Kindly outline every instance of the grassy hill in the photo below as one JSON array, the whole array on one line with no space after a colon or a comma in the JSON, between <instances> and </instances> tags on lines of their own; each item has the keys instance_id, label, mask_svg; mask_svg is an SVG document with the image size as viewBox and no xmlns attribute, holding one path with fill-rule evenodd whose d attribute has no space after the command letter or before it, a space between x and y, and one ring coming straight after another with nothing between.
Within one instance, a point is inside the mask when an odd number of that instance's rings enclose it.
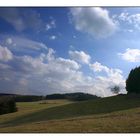
<instances>
[{"instance_id":1,"label":"grassy hill","mask_svg":"<svg viewBox=\"0 0 140 140\"><path fill-rule=\"evenodd\" d=\"M30 127L29 132L106 132L113 132L140 132L140 97L132 97L124 95L118 95L120 96L109 97L95 100L91 100L73 103L69 102L69 103L65 102L65 104L53 105L49 107L48 108L46 103L46 105L41 105L44 107L40 108L38 104L38 110L36 109L13 118L9 120L3 121L0 124L0 132L4 131L5 132L10 131L14 132L15 130L23 132L28 132L26 129ZM117 123L118 124L114 124L114 125L119 127L114 129L113 123L114 123L115 118ZM77 122L82 122L80 123L86 126L82 126ZM52 126L56 123L56 127ZM98 127L100 126L100 130L99 128L97 129L97 125ZM0 121L2 117L0 115ZM66 129L63 128L65 125ZM102 129L101 129L103 126L104 130ZM121 126L119 126L118 126L120 123ZM36 125L35 129L33 126L35 126ZM108 123L112 124L112 125L110 125ZM69 126L66 125L69 124ZM93 124L93 126L90 125ZM4 116L6 115L1 115ZM48 129L49 126L49 131Z\"/></svg>"}]
</instances>

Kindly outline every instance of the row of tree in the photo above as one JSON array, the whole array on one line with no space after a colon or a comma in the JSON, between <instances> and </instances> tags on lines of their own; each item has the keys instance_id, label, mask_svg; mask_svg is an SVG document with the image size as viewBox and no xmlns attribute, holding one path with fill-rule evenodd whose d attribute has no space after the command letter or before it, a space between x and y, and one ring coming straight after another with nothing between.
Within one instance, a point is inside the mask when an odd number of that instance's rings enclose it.
<instances>
[{"instance_id":1,"label":"row of tree","mask_svg":"<svg viewBox=\"0 0 140 140\"><path fill-rule=\"evenodd\" d=\"M79 92L75 92L77 93L73 93L59 94L55 94L47 95L46 98L47 100L52 99L66 99L74 101L82 101L91 99L95 99L100 98L95 95L93 95L85 93Z\"/></svg>"},{"instance_id":2,"label":"row of tree","mask_svg":"<svg viewBox=\"0 0 140 140\"><path fill-rule=\"evenodd\" d=\"M6 96L5 98L8 97L13 97L16 102L30 102L43 100L48 99L46 100L55 99L66 99L74 101L82 101L86 100L100 98L95 95L85 93L79 92L75 92L77 93L72 93L58 94L60 93L43 96L31 95L24 95L8 94L2 94L2 93L0 94L0 98Z\"/></svg>"},{"instance_id":3,"label":"row of tree","mask_svg":"<svg viewBox=\"0 0 140 140\"><path fill-rule=\"evenodd\" d=\"M14 96L16 102L30 102L42 100L44 97L43 96L31 95L18 95Z\"/></svg>"}]
</instances>

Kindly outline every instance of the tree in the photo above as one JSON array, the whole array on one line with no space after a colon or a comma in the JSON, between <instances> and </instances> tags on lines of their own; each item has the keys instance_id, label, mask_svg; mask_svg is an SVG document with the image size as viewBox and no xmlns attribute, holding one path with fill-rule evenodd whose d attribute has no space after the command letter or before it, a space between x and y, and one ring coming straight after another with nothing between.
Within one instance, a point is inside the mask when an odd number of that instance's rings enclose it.
<instances>
[{"instance_id":1,"label":"tree","mask_svg":"<svg viewBox=\"0 0 140 140\"><path fill-rule=\"evenodd\" d=\"M111 87L111 91L116 94L118 94L120 91L120 87L118 86L113 86L115 87Z\"/></svg>"},{"instance_id":2,"label":"tree","mask_svg":"<svg viewBox=\"0 0 140 140\"><path fill-rule=\"evenodd\" d=\"M134 93L138 94L136 93L140 93L140 67L136 67L136 68L131 70L128 77L126 81L126 89L128 93L129 94Z\"/></svg>"},{"instance_id":3,"label":"tree","mask_svg":"<svg viewBox=\"0 0 140 140\"><path fill-rule=\"evenodd\" d=\"M0 99L0 116L2 114L11 113L17 111L16 103L13 97L9 96L1 96Z\"/></svg>"}]
</instances>

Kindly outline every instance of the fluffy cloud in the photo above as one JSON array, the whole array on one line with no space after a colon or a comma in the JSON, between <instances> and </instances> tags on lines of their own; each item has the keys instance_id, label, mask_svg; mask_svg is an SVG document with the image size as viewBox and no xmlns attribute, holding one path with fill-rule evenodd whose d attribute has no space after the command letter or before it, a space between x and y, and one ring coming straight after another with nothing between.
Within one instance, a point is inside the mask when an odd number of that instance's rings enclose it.
<instances>
[{"instance_id":1,"label":"fluffy cloud","mask_svg":"<svg viewBox=\"0 0 140 140\"><path fill-rule=\"evenodd\" d=\"M119 56L121 56L121 58L127 61L132 62L140 62L140 50L138 49L133 49L127 48L125 52L123 53L118 53Z\"/></svg>"},{"instance_id":2,"label":"fluffy cloud","mask_svg":"<svg viewBox=\"0 0 140 140\"><path fill-rule=\"evenodd\" d=\"M81 67L76 61L59 57L55 57L55 51L51 48L49 48L47 54L43 54L43 53L38 57L32 58L34 57L28 56L14 56L14 59L8 63L8 64L10 68L4 66L5 68L5 72L1 69L0 75L3 80L3 82L7 83L7 88L5 88L6 92L9 88L9 91L14 91L14 93L18 93L45 94L60 92L62 93L69 92L76 92L81 91L86 92L97 95L98 96L108 96L112 95L111 90L110 92L110 87L114 85L119 85L123 90L124 86L124 80L122 74L122 72L118 69L112 69L102 65L98 62L94 63L98 65L98 69L96 69L94 64L88 64L91 66L92 70L94 69L96 70L92 72L101 72L101 70L106 72L106 76L103 76L99 74L93 77L84 75L82 71L80 69ZM2 81L0 80L0 86L4 86L5 85L1 84ZM8 81L5 79L9 78ZM14 81L14 84L11 82ZM4 91L4 88L0 88L3 89Z\"/></svg>"},{"instance_id":3,"label":"fluffy cloud","mask_svg":"<svg viewBox=\"0 0 140 140\"><path fill-rule=\"evenodd\" d=\"M73 60L61 58L62 57L55 58L55 56L53 56L55 51L53 49L49 48L47 54L43 54L43 53L38 57L33 58L33 57L25 55L23 56L14 56L13 60L8 63L10 69L4 65L1 64L5 70L6 71L1 71L3 70L1 67L0 76L4 80L7 75L10 80L8 82L9 84L11 80L11 84L8 85L6 90L13 91L16 93L24 93L26 92L31 93L38 94L41 92L43 94L58 92L62 92L73 91L74 89L74 85L79 83L80 84L82 76L84 77L82 73L83 72L78 71L80 67L78 63ZM14 81L14 84L12 84L12 81ZM0 83L2 82L1 80ZM5 88L0 88L3 89ZM26 90L23 89L25 88Z\"/></svg>"},{"instance_id":4,"label":"fluffy cloud","mask_svg":"<svg viewBox=\"0 0 140 140\"><path fill-rule=\"evenodd\" d=\"M33 56L35 57L23 54L25 55L12 55L12 59L5 61L1 61L0 64L0 87L1 91L0 92L7 92L21 94L42 94L47 95L45 94L55 93L76 92L80 91L89 93L104 97L112 95L111 90L110 92L110 87L114 85L119 85L123 90L124 88L124 79L122 75L122 71L118 69L113 69L103 65L98 62L91 64L90 61L85 61L85 59L83 59L84 62L88 64L89 67L93 70L93 74L94 76L85 75L82 71L81 66L82 68L82 63L79 64L75 59L64 58L60 57L56 57L55 53L57 52L51 48L49 48L45 51L44 51L39 55ZM2 50L7 51L11 51L3 47L2 46ZM104 75L100 74L103 70L106 74ZM4 56L3 59L7 59Z\"/></svg>"},{"instance_id":5,"label":"fluffy cloud","mask_svg":"<svg viewBox=\"0 0 140 140\"><path fill-rule=\"evenodd\" d=\"M41 55L44 56L44 60L45 58L49 61L51 61L55 59L55 55L54 57L55 52L52 48L48 48L48 54L47 55L43 54Z\"/></svg>"},{"instance_id":6,"label":"fluffy cloud","mask_svg":"<svg viewBox=\"0 0 140 140\"><path fill-rule=\"evenodd\" d=\"M95 72L99 72L103 71L108 72L109 70L109 68L100 64L99 62L95 62L94 64L90 64L90 68Z\"/></svg>"},{"instance_id":7,"label":"fluffy cloud","mask_svg":"<svg viewBox=\"0 0 140 140\"><path fill-rule=\"evenodd\" d=\"M105 66L98 62L93 63L95 64L90 64L89 67L95 72L105 72L106 76L102 76L98 75L97 78L101 80L99 81L103 81L100 83L105 82L103 83L108 83L108 87L115 85L119 85L119 86L124 88L125 82L125 81L122 75L122 71L119 69L115 69L109 68L106 66Z\"/></svg>"},{"instance_id":8,"label":"fluffy cloud","mask_svg":"<svg viewBox=\"0 0 140 140\"><path fill-rule=\"evenodd\" d=\"M131 14L127 12L124 12L120 13L120 15L114 15L113 17L117 22L122 23L128 26L129 24L129 28L134 28L132 29L140 30L140 14L139 13L133 14ZM134 30L130 29L127 29L128 32L132 32Z\"/></svg>"},{"instance_id":9,"label":"fluffy cloud","mask_svg":"<svg viewBox=\"0 0 140 140\"><path fill-rule=\"evenodd\" d=\"M124 21L128 20L129 13L128 12L125 12L121 13L118 17L120 20ZM117 17L117 15L115 16Z\"/></svg>"},{"instance_id":10,"label":"fluffy cloud","mask_svg":"<svg viewBox=\"0 0 140 140\"><path fill-rule=\"evenodd\" d=\"M13 56L13 55L10 50L6 47L4 47L0 46L0 61L6 61L4 62L11 60L12 60Z\"/></svg>"},{"instance_id":11,"label":"fluffy cloud","mask_svg":"<svg viewBox=\"0 0 140 140\"><path fill-rule=\"evenodd\" d=\"M107 10L102 8L97 7L94 7L90 8L73 8L71 9L72 19L75 25L75 28L79 31L87 33L91 35L96 38L104 38L111 35L116 31L117 27L117 26L109 16L109 14Z\"/></svg>"},{"instance_id":12,"label":"fluffy cloud","mask_svg":"<svg viewBox=\"0 0 140 140\"><path fill-rule=\"evenodd\" d=\"M76 61L81 62L87 64L89 63L91 58L90 55L89 55L82 51L69 51L69 53L70 57Z\"/></svg>"}]
</instances>

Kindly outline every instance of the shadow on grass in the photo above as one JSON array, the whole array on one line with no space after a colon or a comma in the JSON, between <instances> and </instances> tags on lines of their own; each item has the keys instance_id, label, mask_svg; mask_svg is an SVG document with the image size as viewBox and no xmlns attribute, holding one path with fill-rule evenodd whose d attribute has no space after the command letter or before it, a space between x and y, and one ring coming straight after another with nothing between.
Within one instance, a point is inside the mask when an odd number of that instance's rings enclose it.
<instances>
[{"instance_id":1,"label":"shadow on grass","mask_svg":"<svg viewBox=\"0 0 140 140\"><path fill-rule=\"evenodd\" d=\"M129 98L125 95L121 95L123 96L118 96L105 98L94 100L85 101L81 102L73 103L65 105L59 106L41 110L37 112L32 113L21 117L17 117L17 118L11 121L6 122L1 125L4 127L11 126L15 126L30 123L44 121L58 119L64 119L68 118L84 116L86 115L99 114L111 113L112 112L130 109L138 107L140 107L140 98Z\"/></svg>"}]
</instances>

